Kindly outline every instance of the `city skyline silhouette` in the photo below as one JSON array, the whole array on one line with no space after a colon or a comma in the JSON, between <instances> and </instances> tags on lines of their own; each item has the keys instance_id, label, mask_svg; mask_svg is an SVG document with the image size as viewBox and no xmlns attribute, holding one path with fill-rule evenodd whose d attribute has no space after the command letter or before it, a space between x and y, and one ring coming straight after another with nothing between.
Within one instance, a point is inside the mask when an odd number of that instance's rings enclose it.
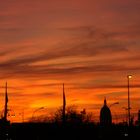
<instances>
[{"instance_id":1,"label":"city skyline silhouette","mask_svg":"<svg viewBox=\"0 0 140 140\"><path fill-rule=\"evenodd\" d=\"M123 107L119 109L123 109L127 112L125 113L119 114L116 109L116 107L115 106L113 111L112 108L112 106L121 104L119 102L115 102L111 104L108 105L106 100L107 100L105 96L104 101L104 106L97 109L101 112L97 115L96 113L90 112L88 110L87 108L83 107L83 111L82 110L82 109L74 104L72 106L71 104L66 106L66 96L64 84L63 82L62 87L63 85L62 89L61 106L55 107L55 111L51 112L51 117L49 113L48 115L48 110L47 106L43 106L36 108L33 110L32 111L32 117L31 115L28 119L25 117L26 115L24 110L18 114L16 113L14 108L11 108L8 104L9 99L8 94L8 88L7 83L6 81L5 88L5 104L3 110L2 112L1 110L1 119L7 121L11 121L11 123L18 122L33 122L35 121L39 123L40 122L44 119L44 120L43 122L50 122L54 119L52 113L55 114L58 110L61 107L62 107L62 122L65 123L66 117L66 113L68 108L75 108L74 111L79 112L87 111L85 112L91 113L91 116L90 121L96 123L110 124L115 123L115 124L124 123L130 125L131 121L132 118L133 120L133 125L137 125L137 122L139 122L139 113L140 109L137 110L135 114L133 111L130 113L128 109L129 107L130 105L130 110L132 110L130 103L127 104L128 107ZM130 85L128 85L128 94L130 94ZM16 120L17 117L18 119L18 116L21 116L20 120ZM131 100L129 96L128 95L128 99ZM15 118L15 120L11 119L14 118ZM45 119L48 118L46 121ZM102 111L105 110L107 111ZM114 112L115 109L115 114ZM132 101L128 101L130 102ZM42 110L44 111L41 111ZM36 115L38 116L35 116ZM104 117L105 116L107 117Z\"/></svg>"}]
</instances>

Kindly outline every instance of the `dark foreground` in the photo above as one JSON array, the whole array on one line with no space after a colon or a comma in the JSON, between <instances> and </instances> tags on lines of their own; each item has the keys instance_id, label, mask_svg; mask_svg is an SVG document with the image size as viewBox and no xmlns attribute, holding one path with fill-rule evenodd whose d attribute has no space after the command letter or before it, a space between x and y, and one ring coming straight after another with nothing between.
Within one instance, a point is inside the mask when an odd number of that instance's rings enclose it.
<instances>
[{"instance_id":1,"label":"dark foreground","mask_svg":"<svg viewBox=\"0 0 140 140\"><path fill-rule=\"evenodd\" d=\"M92 140L115 139L124 139L122 140L129 139L140 139L140 127L136 126L129 127L120 125L114 125L109 127L105 127L97 125L91 124L93 123L87 124L67 124L63 125L59 124L37 123L17 123L15 124L10 124L9 126L3 127L0 128L0 140L58 140L68 140L66 139L75 140Z\"/></svg>"}]
</instances>

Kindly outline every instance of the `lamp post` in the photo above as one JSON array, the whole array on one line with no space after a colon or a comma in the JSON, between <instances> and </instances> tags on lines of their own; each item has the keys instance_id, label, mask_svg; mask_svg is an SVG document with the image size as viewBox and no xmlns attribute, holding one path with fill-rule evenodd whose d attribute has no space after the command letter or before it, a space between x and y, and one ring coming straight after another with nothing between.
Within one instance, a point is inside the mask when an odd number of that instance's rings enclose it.
<instances>
[{"instance_id":1,"label":"lamp post","mask_svg":"<svg viewBox=\"0 0 140 140\"><path fill-rule=\"evenodd\" d=\"M111 104L110 104L109 108L110 106L110 108L115 105L119 104L119 102L115 102ZM116 123L117 121L117 116L115 112L114 111L114 115L116 119Z\"/></svg>"},{"instance_id":2,"label":"lamp post","mask_svg":"<svg viewBox=\"0 0 140 140\"><path fill-rule=\"evenodd\" d=\"M126 114L126 121L124 122L128 123L127 122L128 118L127 120L128 116L127 118L128 114L127 116L128 108L124 107L121 108L124 109L126 112L125 116Z\"/></svg>"},{"instance_id":3,"label":"lamp post","mask_svg":"<svg viewBox=\"0 0 140 140\"><path fill-rule=\"evenodd\" d=\"M37 108L36 111L35 109L32 115L32 121L33 119L33 118L36 112L40 110L44 109L44 107L39 107L41 108Z\"/></svg>"},{"instance_id":4,"label":"lamp post","mask_svg":"<svg viewBox=\"0 0 140 140\"><path fill-rule=\"evenodd\" d=\"M130 103L130 80L132 77L132 75L127 75L128 85L128 126L130 126L131 121L131 117L130 108L131 110Z\"/></svg>"}]
</instances>

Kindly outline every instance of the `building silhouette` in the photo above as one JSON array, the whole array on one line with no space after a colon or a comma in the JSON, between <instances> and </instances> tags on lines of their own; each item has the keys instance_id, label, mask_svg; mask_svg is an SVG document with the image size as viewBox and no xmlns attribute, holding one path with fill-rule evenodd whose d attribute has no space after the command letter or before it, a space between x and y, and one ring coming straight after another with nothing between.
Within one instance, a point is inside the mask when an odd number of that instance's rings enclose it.
<instances>
[{"instance_id":1,"label":"building silhouette","mask_svg":"<svg viewBox=\"0 0 140 140\"><path fill-rule=\"evenodd\" d=\"M138 110L138 117L137 122L139 126L140 124L140 110Z\"/></svg>"},{"instance_id":2,"label":"building silhouette","mask_svg":"<svg viewBox=\"0 0 140 140\"><path fill-rule=\"evenodd\" d=\"M100 111L100 125L107 126L111 125L112 123L112 117L111 112L108 106L107 107L107 102L105 98L104 100L104 104Z\"/></svg>"}]
</instances>

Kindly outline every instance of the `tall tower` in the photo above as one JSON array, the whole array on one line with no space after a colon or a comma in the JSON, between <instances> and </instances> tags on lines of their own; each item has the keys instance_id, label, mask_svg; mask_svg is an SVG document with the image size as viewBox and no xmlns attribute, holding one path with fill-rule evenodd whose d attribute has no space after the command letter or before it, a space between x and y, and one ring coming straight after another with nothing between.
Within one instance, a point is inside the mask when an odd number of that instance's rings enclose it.
<instances>
[{"instance_id":1,"label":"tall tower","mask_svg":"<svg viewBox=\"0 0 140 140\"><path fill-rule=\"evenodd\" d=\"M111 112L108 106L107 107L107 102L105 97L104 102L104 104L102 108L101 107L100 116L100 124L104 126L107 126L112 124L112 117Z\"/></svg>"},{"instance_id":2,"label":"tall tower","mask_svg":"<svg viewBox=\"0 0 140 140\"><path fill-rule=\"evenodd\" d=\"M5 102L4 115L4 120L7 121L7 117L8 109L8 100L7 87L7 83L6 81L5 92Z\"/></svg>"},{"instance_id":3,"label":"tall tower","mask_svg":"<svg viewBox=\"0 0 140 140\"><path fill-rule=\"evenodd\" d=\"M66 98L65 94L64 83L63 85L63 113L62 111L63 115L62 113L63 117L62 115L63 119L63 123L65 123L66 115L65 116L66 112L65 114L66 110Z\"/></svg>"}]
</instances>

